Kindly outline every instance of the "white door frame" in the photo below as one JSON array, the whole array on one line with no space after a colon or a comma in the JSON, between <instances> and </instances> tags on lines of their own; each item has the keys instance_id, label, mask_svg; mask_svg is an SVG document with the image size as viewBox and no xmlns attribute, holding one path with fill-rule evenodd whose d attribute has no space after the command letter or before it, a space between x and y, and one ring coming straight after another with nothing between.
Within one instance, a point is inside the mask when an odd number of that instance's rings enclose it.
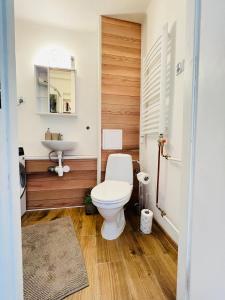
<instances>
[{"instance_id":1,"label":"white door frame","mask_svg":"<svg viewBox=\"0 0 225 300\"><path fill-rule=\"evenodd\" d=\"M182 215L181 222L182 220L179 241L177 288L177 300L190 300L190 293L189 295L190 288L190 269L191 249L192 233L191 235L192 219L192 206L193 192L195 161L196 129L197 112L198 92L199 59L200 43L201 2L202 0L187 0L186 11L186 44L185 65L184 88L184 128L183 139L184 163L182 195L181 198L182 204L181 211Z\"/></svg>"},{"instance_id":2,"label":"white door frame","mask_svg":"<svg viewBox=\"0 0 225 300\"><path fill-rule=\"evenodd\" d=\"M22 264L21 230L20 211L19 176L18 146L17 141L17 123L16 100L16 80L15 57L14 26L14 5L13 0L0 0L0 67L2 94L2 108L0 111L0 159L1 163L0 172L0 299L15 300L23 300Z\"/></svg>"}]
</instances>

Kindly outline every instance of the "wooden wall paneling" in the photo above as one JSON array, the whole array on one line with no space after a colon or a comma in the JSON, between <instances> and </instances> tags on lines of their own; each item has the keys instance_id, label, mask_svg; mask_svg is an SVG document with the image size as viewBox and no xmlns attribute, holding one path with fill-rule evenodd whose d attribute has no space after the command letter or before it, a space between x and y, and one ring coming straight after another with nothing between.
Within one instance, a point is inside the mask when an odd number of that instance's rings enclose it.
<instances>
[{"instance_id":1,"label":"wooden wall paneling","mask_svg":"<svg viewBox=\"0 0 225 300\"><path fill-rule=\"evenodd\" d=\"M96 159L73 159L75 160L68 159L67 161L66 159L66 164L70 166L72 172L73 171L96 170ZM55 163L49 160L27 160L26 163L26 172L29 173L34 173L47 172L49 166L55 165L58 163Z\"/></svg>"},{"instance_id":2,"label":"wooden wall paneling","mask_svg":"<svg viewBox=\"0 0 225 300\"><path fill-rule=\"evenodd\" d=\"M102 17L102 86L101 105L102 109L101 113L102 129L123 129L123 151L102 151L101 168L102 166L102 179L104 179L107 159L110 153L120 152L131 154L134 160L139 160L139 144L140 110L140 85L141 79L140 75L141 67L141 25L136 23L106 17ZM135 179L134 184L134 198L137 199L138 184ZM137 169L136 165L133 169Z\"/></svg>"},{"instance_id":3,"label":"wooden wall paneling","mask_svg":"<svg viewBox=\"0 0 225 300\"><path fill-rule=\"evenodd\" d=\"M66 160L66 164L70 166L71 170L69 173L65 173L63 177L58 177L56 174L48 173L48 167L54 165L54 162L47 160L26 160L27 182L27 209L35 209L54 208L74 206L78 206L83 205L83 200L87 189L96 185L97 177L97 159L80 159L78 160Z\"/></svg>"},{"instance_id":4,"label":"wooden wall paneling","mask_svg":"<svg viewBox=\"0 0 225 300\"><path fill-rule=\"evenodd\" d=\"M140 112L140 80L141 58L141 25L136 23L106 17L102 17L102 115L102 129L123 129L123 149L128 150L139 149L139 134Z\"/></svg>"}]
</instances>

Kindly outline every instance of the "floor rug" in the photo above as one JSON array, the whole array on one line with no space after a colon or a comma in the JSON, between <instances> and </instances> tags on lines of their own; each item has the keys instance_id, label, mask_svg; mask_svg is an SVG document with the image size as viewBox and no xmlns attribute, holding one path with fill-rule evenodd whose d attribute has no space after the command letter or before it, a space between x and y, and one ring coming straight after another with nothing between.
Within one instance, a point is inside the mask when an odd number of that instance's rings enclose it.
<instances>
[{"instance_id":1,"label":"floor rug","mask_svg":"<svg viewBox=\"0 0 225 300\"><path fill-rule=\"evenodd\" d=\"M59 300L63 299L67 296L76 292L88 286L88 280L82 252L73 227L72 220L68 217L66 217L43 223L22 227L23 258L24 284L24 300Z\"/></svg>"}]
</instances>

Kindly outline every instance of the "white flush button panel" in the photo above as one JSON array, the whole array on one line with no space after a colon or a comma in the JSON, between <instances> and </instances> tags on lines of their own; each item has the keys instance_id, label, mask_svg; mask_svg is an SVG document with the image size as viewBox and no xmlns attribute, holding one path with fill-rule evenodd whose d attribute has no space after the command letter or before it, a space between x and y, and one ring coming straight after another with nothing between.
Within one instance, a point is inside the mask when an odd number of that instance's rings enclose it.
<instances>
[{"instance_id":1,"label":"white flush button panel","mask_svg":"<svg viewBox=\"0 0 225 300\"><path fill-rule=\"evenodd\" d=\"M103 150L122 150L122 130L118 129L103 129L103 135L102 146Z\"/></svg>"}]
</instances>

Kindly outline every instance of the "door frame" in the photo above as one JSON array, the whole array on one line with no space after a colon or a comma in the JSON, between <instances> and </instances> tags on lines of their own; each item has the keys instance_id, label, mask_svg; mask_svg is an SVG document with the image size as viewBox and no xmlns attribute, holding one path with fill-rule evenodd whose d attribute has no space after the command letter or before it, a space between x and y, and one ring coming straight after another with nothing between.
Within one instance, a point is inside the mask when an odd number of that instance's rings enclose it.
<instances>
[{"instance_id":1,"label":"door frame","mask_svg":"<svg viewBox=\"0 0 225 300\"><path fill-rule=\"evenodd\" d=\"M0 132L0 156L1 160L0 179L1 186L0 193L0 238L1 252L0 261L1 265L0 286L0 296L2 299L23 300L22 261L21 232L20 209L18 159L18 154L17 133L15 129L17 128L16 95L15 43L14 22L14 0L0 0L0 40L2 91L2 108L0 112L0 123L1 127ZM183 144L186 152L186 160L184 164L183 199L183 220L180 239L179 248L178 279L177 286L177 300L189 300L189 290L191 234L192 208L192 200L193 172L195 164L195 137L196 111L198 83L199 43L200 19L200 4L201 0L187 0L187 8L186 58L185 83L185 123L184 140Z\"/></svg>"},{"instance_id":2,"label":"door frame","mask_svg":"<svg viewBox=\"0 0 225 300\"><path fill-rule=\"evenodd\" d=\"M23 300L22 254L21 233L20 199L19 186L19 160L18 155L17 132L16 89L16 72L15 53L14 18L14 0L0 0L0 63L2 99L2 107L0 111L0 157L1 161L0 176L0 264L1 268L0 277L0 299Z\"/></svg>"},{"instance_id":3,"label":"door frame","mask_svg":"<svg viewBox=\"0 0 225 300\"><path fill-rule=\"evenodd\" d=\"M192 209L195 162L196 132L197 113L198 95L199 60L200 46L200 34L201 12L201 0L186 0L186 43L185 64L184 87L184 119L183 142L183 155L184 159L183 172L183 179L181 199L182 203L181 208L181 225L179 241L178 262L177 287L177 300L190 300L190 262L191 258L192 226Z\"/></svg>"}]
</instances>

